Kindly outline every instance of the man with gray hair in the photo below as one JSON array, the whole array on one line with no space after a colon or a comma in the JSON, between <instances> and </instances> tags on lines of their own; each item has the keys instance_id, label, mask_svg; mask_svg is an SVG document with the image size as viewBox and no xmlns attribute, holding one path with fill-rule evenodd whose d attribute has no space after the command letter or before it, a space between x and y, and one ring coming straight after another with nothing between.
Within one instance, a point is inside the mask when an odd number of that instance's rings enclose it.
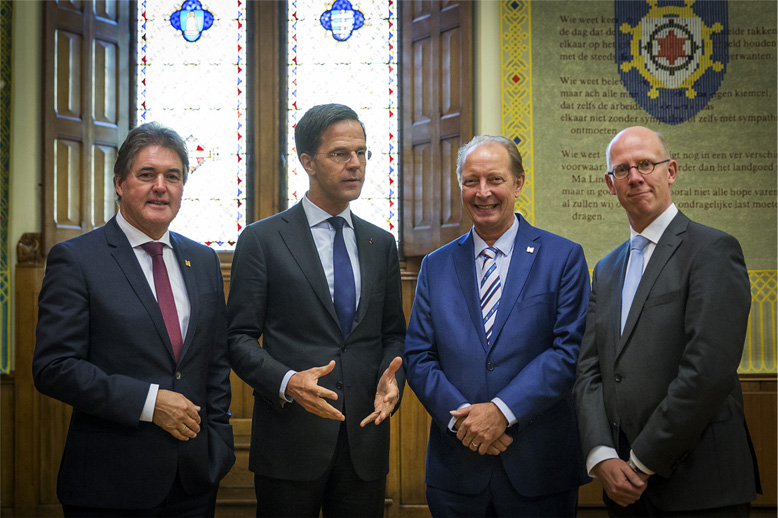
<instances>
[{"instance_id":1,"label":"man with gray hair","mask_svg":"<svg viewBox=\"0 0 778 518\"><path fill-rule=\"evenodd\" d=\"M424 258L406 338L405 358L408 383L432 417L426 463L427 502L433 516L559 517L576 515L578 486L587 481L578 441L574 405L571 393L589 293L588 271L581 245L534 227L513 208L526 180L517 145L504 137L478 136L459 150L457 169L464 208L473 222L473 230Z\"/></svg>"},{"instance_id":2,"label":"man with gray hair","mask_svg":"<svg viewBox=\"0 0 778 518\"><path fill-rule=\"evenodd\" d=\"M582 445L589 472L601 480L604 488L604 501L611 516L747 516L760 482L744 414L741 387L737 373L744 345L751 299L748 274L740 245L733 236L689 220L671 201L671 187L677 179L678 164L671 156L662 135L644 127L630 127L617 134L607 147L606 185L627 213L630 238L600 261L594 269L588 315L575 388Z\"/></svg>"},{"instance_id":3,"label":"man with gray hair","mask_svg":"<svg viewBox=\"0 0 778 518\"><path fill-rule=\"evenodd\" d=\"M186 145L175 131L153 122L132 129L119 151L114 170L114 183L121 210L101 228L52 247L40 296L33 373L36 387L44 394L74 406L59 474L57 492L66 516L214 516L217 485L234 463L232 427L229 423L230 387L226 337L226 311L219 258L214 251L167 229L179 209L188 170Z\"/></svg>"}]
</instances>

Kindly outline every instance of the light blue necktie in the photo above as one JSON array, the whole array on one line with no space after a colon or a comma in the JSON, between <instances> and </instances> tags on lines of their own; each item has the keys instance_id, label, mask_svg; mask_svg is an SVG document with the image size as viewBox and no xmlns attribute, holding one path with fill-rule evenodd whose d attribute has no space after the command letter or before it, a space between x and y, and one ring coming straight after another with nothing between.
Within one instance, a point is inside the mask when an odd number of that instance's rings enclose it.
<instances>
[{"instance_id":1,"label":"light blue necktie","mask_svg":"<svg viewBox=\"0 0 778 518\"><path fill-rule=\"evenodd\" d=\"M643 272L644 254L645 247L651 242L641 235L637 235L631 239L630 248L630 254L629 263L624 282L622 292L621 317L621 331L623 332L624 326Z\"/></svg>"},{"instance_id":2,"label":"light blue necktie","mask_svg":"<svg viewBox=\"0 0 778 518\"><path fill-rule=\"evenodd\" d=\"M356 291L353 271L343 236L343 227L346 222L344 218L337 216L327 219L336 230L333 246L334 290L334 301L335 309L344 338L350 333L355 313L356 303Z\"/></svg>"}]
</instances>

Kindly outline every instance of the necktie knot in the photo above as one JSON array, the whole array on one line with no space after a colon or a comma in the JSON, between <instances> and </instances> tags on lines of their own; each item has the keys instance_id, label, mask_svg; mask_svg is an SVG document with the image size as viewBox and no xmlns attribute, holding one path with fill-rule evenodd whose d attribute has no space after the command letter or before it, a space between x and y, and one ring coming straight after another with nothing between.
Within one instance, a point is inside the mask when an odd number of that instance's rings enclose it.
<instances>
[{"instance_id":1,"label":"necktie knot","mask_svg":"<svg viewBox=\"0 0 778 518\"><path fill-rule=\"evenodd\" d=\"M342 229L346 222L346 221L343 217L339 216L336 216L329 218L328 221L335 229L337 231Z\"/></svg>"},{"instance_id":2,"label":"necktie knot","mask_svg":"<svg viewBox=\"0 0 778 518\"><path fill-rule=\"evenodd\" d=\"M160 242L148 242L140 246L152 257L162 255L163 251L164 244Z\"/></svg>"},{"instance_id":3,"label":"necktie knot","mask_svg":"<svg viewBox=\"0 0 778 518\"><path fill-rule=\"evenodd\" d=\"M489 260L493 259L497 256L498 250L494 247L487 247L482 250L481 255L483 255Z\"/></svg>"},{"instance_id":4,"label":"necktie knot","mask_svg":"<svg viewBox=\"0 0 778 518\"><path fill-rule=\"evenodd\" d=\"M640 235L636 235L631 239L630 250L635 251L643 252L647 246L651 241Z\"/></svg>"}]
</instances>

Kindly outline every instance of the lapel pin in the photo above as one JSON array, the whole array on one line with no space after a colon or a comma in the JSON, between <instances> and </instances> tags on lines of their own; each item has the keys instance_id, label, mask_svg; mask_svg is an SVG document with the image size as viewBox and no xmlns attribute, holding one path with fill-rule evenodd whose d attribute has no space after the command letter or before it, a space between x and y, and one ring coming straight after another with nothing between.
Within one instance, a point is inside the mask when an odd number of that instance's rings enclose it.
<instances>
[{"instance_id":1,"label":"lapel pin","mask_svg":"<svg viewBox=\"0 0 778 518\"><path fill-rule=\"evenodd\" d=\"M373 238L370 238L369 241L370 244L373 244L374 242Z\"/></svg>"},{"instance_id":2,"label":"lapel pin","mask_svg":"<svg viewBox=\"0 0 778 518\"><path fill-rule=\"evenodd\" d=\"M532 254L530 253L534 253L534 247L530 247L528 246L526 250L526 252Z\"/></svg>"},{"instance_id":3,"label":"lapel pin","mask_svg":"<svg viewBox=\"0 0 778 518\"><path fill-rule=\"evenodd\" d=\"M191 267L191 264L189 260L185 260L185 264L187 267Z\"/></svg>"}]
</instances>

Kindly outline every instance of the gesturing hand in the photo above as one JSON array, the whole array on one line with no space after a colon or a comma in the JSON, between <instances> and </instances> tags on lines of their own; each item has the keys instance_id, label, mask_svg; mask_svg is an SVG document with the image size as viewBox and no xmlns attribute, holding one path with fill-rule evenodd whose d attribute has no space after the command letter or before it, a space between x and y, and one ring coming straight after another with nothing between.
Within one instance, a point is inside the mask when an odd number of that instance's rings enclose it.
<instances>
[{"instance_id":1,"label":"gesturing hand","mask_svg":"<svg viewBox=\"0 0 778 518\"><path fill-rule=\"evenodd\" d=\"M336 367L333 359L328 365L309 369L295 374L290 378L285 392L290 396L307 411L324 418L342 421L346 419L341 412L326 402L323 398L338 400L338 394L318 385L318 379L330 373Z\"/></svg>"},{"instance_id":2,"label":"gesturing hand","mask_svg":"<svg viewBox=\"0 0 778 518\"><path fill-rule=\"evenodd\" d=\"M399 399L399 389L396 380L395 374L402 364L402 357L395 357L380 378L374 400L374 411L360 422L360 426L363 427L370 422L374 422L377 425L390 416Z\"/></svg>"},{"instance_id":3,"label":"gesturing hand","mask_svg":"<svg viewBox=\"0 0 778 518\"><path fill-rule=\"evenodd\" d=\"M200 407L195 405L182 394L168 390L160 389L157 394L153 415L152 422L165 430L178 440L186 441L197 436L200 430L201 419L199 413Z\"/></svg>"}]
</instances>

